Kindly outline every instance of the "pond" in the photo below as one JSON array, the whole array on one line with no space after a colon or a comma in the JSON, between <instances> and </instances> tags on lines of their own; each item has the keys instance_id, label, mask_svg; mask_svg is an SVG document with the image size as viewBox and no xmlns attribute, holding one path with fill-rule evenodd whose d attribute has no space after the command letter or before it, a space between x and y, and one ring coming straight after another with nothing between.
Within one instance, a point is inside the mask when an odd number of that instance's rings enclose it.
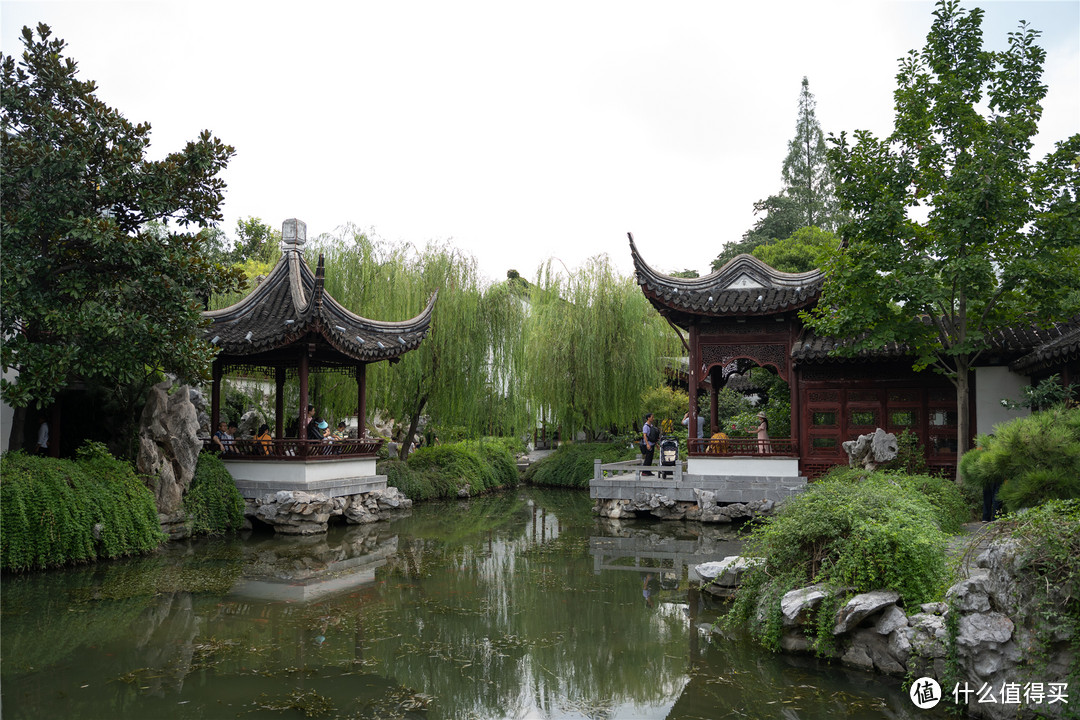
<instances>
[{"instance_id":1,"label":"pond","mask_svg":"<svg viewBox=\"0 0 1080 720\"><path fill-rule=\"evenodd\" d=\"M421 504L403 519L366 526L334 527L327 536L301 538L258 535L172 544L152 557L4 579L2 586L2 708L7 720L52 717L103 718L603 718L678 719L735 717L840 718L921 717L897 681L842 669L807 658L767 654L744 639L710 632L722 608L701 596L688 580L694 564L736 553L740 542L731 530L688 523L624 522L595 519L586 493L528 488L468 501Z\"/></svg>"}]
</instances>

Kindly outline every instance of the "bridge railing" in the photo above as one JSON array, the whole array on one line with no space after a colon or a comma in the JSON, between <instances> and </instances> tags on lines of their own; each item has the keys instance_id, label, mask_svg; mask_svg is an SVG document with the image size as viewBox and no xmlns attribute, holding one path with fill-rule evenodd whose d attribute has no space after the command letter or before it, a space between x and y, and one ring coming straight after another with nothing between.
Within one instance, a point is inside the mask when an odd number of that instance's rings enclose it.
<instances>
[{"instance_id":1,"label":"bridge railing","mask_svg":"<svg viewBox=\"0 0 1080 720\"><path fill-rule=\"evenodd\" d=\"M623 477L640 480L644 477L653 479L672 480L676 482L681 482L683 474L683 466L681 461L676 461L674 465L661 465L655 464L648 466L643 465L641 459L611 463L603 463L598 457L594 462L594 480L600 480L604 478Z\"/></svg>"}]
</instances>

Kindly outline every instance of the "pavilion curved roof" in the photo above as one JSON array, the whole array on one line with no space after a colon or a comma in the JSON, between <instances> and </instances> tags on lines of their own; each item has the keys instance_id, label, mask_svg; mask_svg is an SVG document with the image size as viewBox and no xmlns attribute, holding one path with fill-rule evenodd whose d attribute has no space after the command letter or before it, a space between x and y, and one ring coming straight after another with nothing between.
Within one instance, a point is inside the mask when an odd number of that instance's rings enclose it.
<instances>
[{"instance_id":1,"label":"pavilion curved roof","mask_svg":"<svg viewBox=\"0 0 1080 720\"><path fill-rule=\"evenodd\" d=\"M264 364L290 346L314 343L321 358L314 358L316 363L339 364L349 361L371 363L386 360L394 361L405 353L418 347L428 331L437 294L433 294L423 311L412 319L399 322L376 321L359 316L346 309L326 292L324 284L324 259L321 254L316 271L312 272L300 252L300 243L283 243L283 255L265 279L247 296L229 307L202 313L212 321L204 335L234 363Z\"/></svg>"},{"instance_id":2,"label":"pavilion curved roof","mask_svg":"<svg viewBox=\"0 0 1080 720\"><path fill-rule=\"evenodd\" d=\"M802 273L787 273L776 270L751 255L740 254L711 274L698 278L677 278L656 271L644 261L630 235L630 248L638 282L644 294L661 313L675 318L700 317L741 317L764 316L802 309L813 305L819 296L826 276L820 269Z\"/></svg>"}]
</instances>

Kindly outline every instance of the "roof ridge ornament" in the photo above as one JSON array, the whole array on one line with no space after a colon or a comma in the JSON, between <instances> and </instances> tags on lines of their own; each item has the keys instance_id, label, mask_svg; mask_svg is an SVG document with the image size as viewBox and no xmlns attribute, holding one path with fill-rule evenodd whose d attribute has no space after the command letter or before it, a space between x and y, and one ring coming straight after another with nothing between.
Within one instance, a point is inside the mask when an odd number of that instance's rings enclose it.
<instances>
[{"instance_id":1,"label":"roof ridge ornament","mask_svg":"<svg viewBox=\"0 0 1080 720\"><path fill-rule=\"evenodd\" d=\"M306 223L296 218L292 218L284 221L282 226L281 239L280 245L282 252L297 252L301 251L307 240L306 235Z\"/></svg>"}]
</instances>

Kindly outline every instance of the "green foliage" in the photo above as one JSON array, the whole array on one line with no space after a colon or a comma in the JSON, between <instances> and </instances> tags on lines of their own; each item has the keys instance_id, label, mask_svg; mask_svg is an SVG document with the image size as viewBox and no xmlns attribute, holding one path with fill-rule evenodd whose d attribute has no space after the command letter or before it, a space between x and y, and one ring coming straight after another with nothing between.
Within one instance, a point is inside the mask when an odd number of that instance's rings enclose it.
<instances>
[{"instance_id":1,"label":"green foliage","mask_svg":"<svg viewBox=\"0 0 1080 720\"><path fill-rule=\"evenodd\" d=\"M523 477L526 482L535 485L558 487L587 488L594 472L594 462L598 457L603 463L618 462L633 459L637 454L637 446L623 441L608 443L586 443L564 444L551 454L530 466Z\"/></svg>"},{"instance_id":2,"label":"green foliage","mask_svg":"<svg viewBox=\"0 0 1080 720\"><path fill-rule=\"evenodd\" d=\"M1052 499L1080 498L1080 408L1057 407L997 426L995 435L979 435L976 440L977 448L964 454L960 462L960 470L965 482L983 487L999 485L998 497L1008 511L1035 506Z\"/></svg>"},{"instance_id":3,"label":"green foliage","mask_svg":"<svg viewBox=\"0 0 1080 720\"><path fill-rule=\"evenodd\" d=\"M619 276L606 255L589 260L584 267L567 277L553 271L550 261L543 269L530 297L531 309L525 324L524 384L531 406L548 425L558 426L563 437L572 437L580 429L589 436L642 419L641 390L658 386L661 381L661 358L683 353L676 336L648 302L633 279Z\"/></svg>"},{"instance_id":4,"label":"green foliage","mask_svg":"<svg viewBox=\"0 0 1080 720\"><path fill-rule=\"evenodd\" d=\"M395 245L373 238L352 226L345 226L334 236L319 237L315 250L325 253L327 290L345 307L368 318L391 321L408 319L422 311L432 294L438 292L429 335L417 350L407 353L393 367L385 362L368 367L368 406L407 424L417 423L421 414L429 414L437 427L460 426L471 438L487 434L515 434L527 428L521 359L524 311L516 283L510 280L486 288L480 280L475 259L446 244L431 243L421 250L410 245ZM338 378L327 378L312 393L312 404L339 418L356 411L355 383Z\"/></svg>"},{"instance_id":5,"label":"green foliage","mask_svg":"<svg viewBox=\"0 0 1080 720\"><path fill-rule=\"evenodd\" d=\"M917 434L905 428L902 432L897 435L898 450L896 459L890 463L890 468L894 468L910 474L917 474L926 473L928 468L925 457L925 452Z\"/></svg>"},{"instance_id":6,"label":"green foliage","mask_svg":"<svg viewBox=\"0 0 1080 720\"><path fill-rule=\"evenodd\" d=\"M787 591L818 582L830 587L833 603L820 611L829 615L828 608L836 605L844 593L853 594L878 589L896 589L907 604L926 603L943 592L948 575L945 558L946 535L941 526L941 512L933 506L924 492L933 479L909 482L890 475L858 473L843 468L810 485L805 492L787 501L774 519L753 529L744 547L744 555L765 558L765 564L750 570L726 619L730 623L748 624L757 638L770 648L777 648L781 630L779 601ZM818 639L818 650L824 650L831 639L831 617L823 616ZM934 487L930 495L941 491Z\"/></svg>"},{"instance_id":7,"label":"green foliage","mask_svg":"<svg viewBox=\"0 0 1080 720\"><path fill-rule=\"evenodd\" d=\"M482 441L468 441L422 447L414 451L405 462L392 458L379 464L379 472L387 475L389 485L396 487L412 500L422 500L457 497L460 488L467 487L471 495L478 495L494 489L516 485L519 479L515 458L504 439L486 439Z\"/></svg>"},{"instance_id":8,"label":"green foliage","mask_svg":"<svg viewBox=\"0 0 1080 720\"><path fill-rule=\"evenodd\" d=\"M17 380L0 380L3 400L13 407L46 406L71 380L99 381L110 388L151 385L161 369L189 380L207 376L213 351L201 334L200 298L236 287L241 275L212 261L203 238L191 232L166 232L164 222L176 222L180 228L217 223L225 185L219 175L235 151L205 131L179 151L153 161L145 159L151 125L133 124L95 96L95 83L78 79L76 61L63 55L66 46L42 23L35 33L24 27L21 62L7 54L0 57L3 77L0 153L3 252L0 258L4 311L0 320L0 366L19 369Z\"/></svg>"},{"instance_id":9,"label":"green foliage","mask_svg":"<svg viewBox=\"0 0 1080 720\"><path fill-rule=\"evenodd\" d=\"M1080 311L1080 253L1076 241L1080 133L1068 139L1040 164L1029 159L1047 88L1041 81L1045 52L1035 44L1038 33L1025 25L1009 35L1007 50L983 50L982 10L962 8L957 0L939 1L924 49L911 51L900 63L895 96L895 130L884 141L865 131L856 131L854 145L842 133L828 153L837 174L837 195L852 220L840 229L845 245L827 265L828 279L816 308L803 318L820 335L854 339L837 352L848 354L897 342L911 347L917 369L932 365L957 383L959 452L967 451L970 398L968 375L973 358L987 347L996 328L1065 319Z\"/></svg>"},{"instance_id":10,"label":"green foliage","mask_svg":"<svg viewBox=\"0 0 1080 720\"><path fill-rule=\"evenodd\" d=\"M244 522L244 500L237 489L233 478L217 455L205 452L200 454L192 483L183 499L184 508L193 535L222 535L239 530Z\"/></svg>"},{"instance_id":11,"label":"green foliage","mask_svg":"<svg viewBox=\"0 0 1080 720\"><path fill-rule=\"evenodd\" d=\"M1054 406L1067 404L1075 399L1078 386L1074 384L1062 384L1059 375L1055 374L1044 379L1034 386L1028 385L1022 389L1023 398L1018 402L1014 403L1002 398L1002 406L1012 409L1021 408L1027 408L1035 411L1048 409Z\"/></svg>"},{"instance_id":12,"label":"green foliage","mask_svg":"<svg viewBox=\"0 0 1080 720\"><path fill-rule=\"evenodd\" d=\"M689 398L687 393L681 390L675 390L665 385L661 385L656 387L650 388L641 393L641 401L640 406L644 411L639 413L640 421L635 424L638 430L644 423L643 417L646 412L654 412L656 426L661 427L664 421L668 421L672 428L681 427L681 422L683 417L689 409Z\"/></svg>"},{"instance_id":13,"label":"green foliage","mask_svg":"<svg viewBox=\"0 0 1080 720\"><path fill-rule=\"evenodd\" d=\"M793 232L789 237L759 246L753 250L753 255L775 269L783 272L798 273L810 271L825 265L829 258L839 250L839 238L832 233L815 227L803 227Z\"/></svg>"},{"instance_id":14,"label":"green foliage","mask_svg":"<svg viewBox=\"0 0 1080 720\"><path fill-rule=\"evenodd\" d=\"M152 494L137 478L129 465L114 458L99 443L87 443L76 461L28 456L17 452L0 456L0 569L18 571L47 568L150 551L158 547L166 538L160 530Z\"/></svg>"}]
</instances>

